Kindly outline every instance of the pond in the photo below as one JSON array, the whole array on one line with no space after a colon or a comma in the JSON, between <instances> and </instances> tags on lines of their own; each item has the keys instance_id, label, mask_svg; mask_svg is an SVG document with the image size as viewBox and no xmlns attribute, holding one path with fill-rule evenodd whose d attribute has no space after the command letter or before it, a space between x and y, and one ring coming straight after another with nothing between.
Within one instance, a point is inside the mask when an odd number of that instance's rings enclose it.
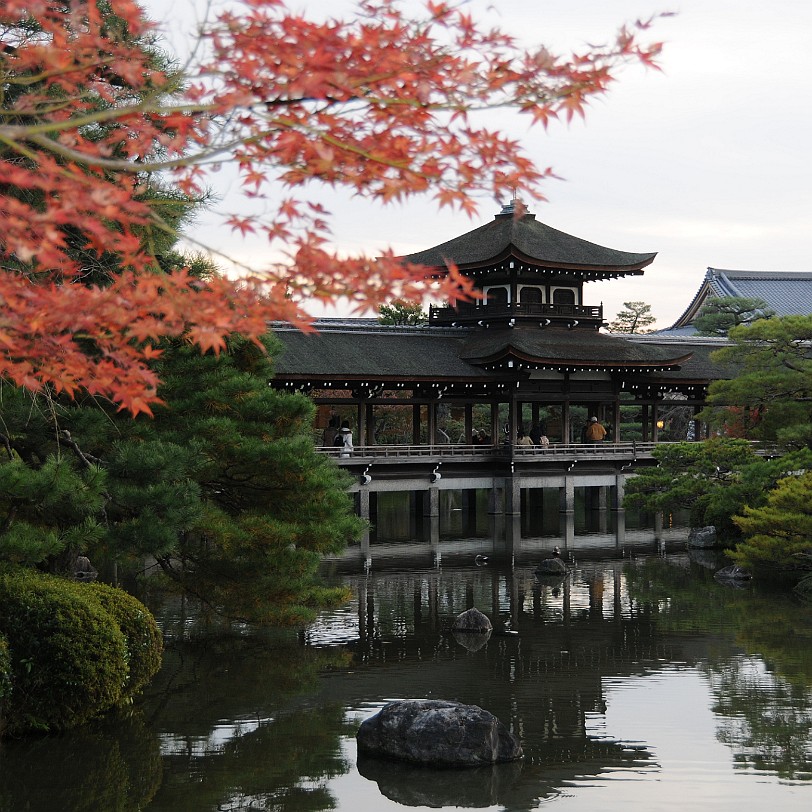
<instances>
[{"instance_id":1,"label":"pond","mask_svg":"<svg viewBox=\"0 0 812 812\"><path fill-rule=\"evenodd\" d=\"M711 570L677 543L669 549L651 539L646 550L592 550L576 555L565 578L551 581L536 577L533 564L489 560L438 566L413 566L395 556L388 568L380 558L370 570L334 561L328 576L349 586L353 599L298 633L209 626L178 602L153 603L168 636L164 668L132 713L64 735L3 742L0 748L0 810L173 810L276 810L291 812L449 808L574 811L699 809L736 810L768 805L781 810L809 810L812 801L812 609L784 595L717 584ZM490 710L522 738L524 761L494 768L455 771L427 769L357 758L354 735L358 724L392 698L454 699ZM474 605L493 619L494 633L473 643L448 632L455 615Z\"/></svg>"}]
</instances>

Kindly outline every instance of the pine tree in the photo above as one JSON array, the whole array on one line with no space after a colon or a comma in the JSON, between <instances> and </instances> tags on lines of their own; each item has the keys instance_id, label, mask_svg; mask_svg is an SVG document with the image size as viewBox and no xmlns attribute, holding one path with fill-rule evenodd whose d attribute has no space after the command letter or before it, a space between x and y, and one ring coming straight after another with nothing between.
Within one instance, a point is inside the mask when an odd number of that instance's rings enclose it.
<instances>
[{"instance_id":1,"label":"pine tree","mask_svg":"<svg viewBox=\"0 0 812 812\"><path fill-rule=\"evenodd\" d=\"M742 324L749 324L760 319L767 319L775 316L775 311L771 309L763 299L752 297L710 297L700 310L693 322L698 334L713 336L726 336L732 328Z\"/></svg>"},{"instance_id":2,"label":"pine tree","mask_svg":"<svg viewBox=\"0 0 812 812\"><path fill-rule=\"evenodd\" d=\"M646 333L651 331L646 329L657 320L651 314L651 306L641 301L624 302L624 310L619 311L615 320L609 324L609 331L620 333Z\"/></svg>"}]
</instances>

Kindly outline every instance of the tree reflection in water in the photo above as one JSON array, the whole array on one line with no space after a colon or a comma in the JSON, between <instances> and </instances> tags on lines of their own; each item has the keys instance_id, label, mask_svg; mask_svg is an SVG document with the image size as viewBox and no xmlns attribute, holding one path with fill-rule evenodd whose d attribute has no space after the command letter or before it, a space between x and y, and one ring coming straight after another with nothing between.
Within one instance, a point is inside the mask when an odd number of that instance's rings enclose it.
<instances>
[{"instance_id":1,"label":"tree reflection in water","mask_svg":"<svg viewBox=\"0 0 812 812\"><path fill-rule=\"evenodd\" d=\"M668 631L703 630L711 633L719 627L733 630L733 647L711 652L702 667L708 676L714 700L713 711L719 718L718 739L730 747L737 767L774 773L784 780L812 780L812 607L800 603L783 593L760 591L751 585L748 589L721 589L702 569L689 572L652 560L635 573L629 589L656 609L661 627Z\"/></svg>"},{"instance_id":2,"label":"tree reflection in water","mask_svg":"<svg viewBox=\"0 0 812 812\"><path fill-rule=\"evenodd\" d=\"M412 569L334 575L354 591L350 604L325 614L301 634L264 632L242 626L216 628L195 617L179 615L172 604L157 607L170 641L160 676L131 714L62 736L3 742L0 746L0 810L218 810L271 809L292 812L358 808L359 793L382 809L406 806L500 806L507 812L535 809L563 794L584 793L580 809L595 808L594 786L635 778L625 786L691 781L691 775L673 774L658 754L670 731L661 730L650 742L611 736L614 691L656 678L675 679L687 671L705 676L719 739L730 749L729 772L757 775L779 807L787 799L778 780L798 785L810 778L812 714L812 612L782 596L725 588L683 554L578 561L564 580L538 580L531 566ZM461 776L384 763L355 762L354 733L358 723L391 698L442 698L477 704L495 714L521 737L527 758L506 770L486 770ZM495 632L479 650L469 651L450 634L453 618L473 605L490 616ZM687 736L695 735L691 708L678 709ZM735 804L737 787L730 783L713 789ZM707 783L708 765L702 764L700 784ZM656 706L636 711L657 715Z\"/></svg>"}]
</instances>

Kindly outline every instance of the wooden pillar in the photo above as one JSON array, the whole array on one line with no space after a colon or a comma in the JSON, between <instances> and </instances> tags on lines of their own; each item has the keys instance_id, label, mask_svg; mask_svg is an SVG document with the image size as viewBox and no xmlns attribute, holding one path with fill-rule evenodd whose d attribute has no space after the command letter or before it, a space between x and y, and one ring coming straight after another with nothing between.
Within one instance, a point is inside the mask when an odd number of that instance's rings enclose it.
<instances>
[{"instance_id":1,"label":"wooden pillar","mask_svg":"<svg viewBox=\"0 0 812 812\"><path fill-rule=\"evenodd\" d=\"M566 444L570 443L570 403L567 399L562 405L562 442Z\"/></svg>"},{"instance_id":2,"label":"wooden pillar","mask_svg":"<svg viewBox=\"0 0 812 812\"><path fill-rule=\"evenodd\" d=\"M652 405L652 438L654 442L657 442L659 437L659 429L658 425L659 413L659 404L655 401Z\"/></svg>"},{"instance_id":3,"label":"wooden pillar","mask_svg":"<svg viewBox=\"0 0 812 812\"><path fill-rule=\"evenodd\" d=\"M619 398L614 399L614 406L612 434L614 442L621 442L621 404Z\"/></svg>"},{"instance_id":4,"label":"wooden pillar","mask_svg":"<svg viewBox=\"0 0 812 812\"><path fill-rule=\"evenodd\" d=\"M355 442L359 445L365 445L366 431L366 404L362 402L357 405L357 430L355 436L356 437Z\"/></svg>"},{"instance_id":5,"label":"wooden pillar","mask_svg":"<svg viewBox=\"0 0 812 812\"><path fill-rule=\"evenodd\" d=\"M466 444L472 444L473 419L473 408L471 403L466 403L464 407L464 424L465 440Z\"/></svg>"},{"instance_id":6,"label":"wooden pillar","mask_svg":"<svg viewBox=\"0 0 812 812\"><path fill-rule=\"evenodd\" d=\"M437 407L437 403L433 401L428 403L427 409L428 413L428 445L434 445L436 441L436 429Z\"/></svg>"},{"instance_id":7,"label":"wooden pillar","mask_svg":"<svg viewBox=\"0 0 812 812\"><path fill-rule=\"evenodd\" d=\"M500 440L499 411L499 403L494 401L491 405L491 427L490 431L493 444L498 444Z\"/></svg>"},{"instance_id":8,"label":"wooden pillar","mask_svg":"<svg viewBox=\"0 0 812 812\"><path fill-rule=\"evenodd\" d=\"M642 432L642 441L646 443L649 439L649 405L644 403L641 408Z\"/></svg>"},{"instance_id":9,"label":"wooden pillar","mask_svg":"<svg viewBox=\"0 0 812 812\"><path fill-rule=\"evenodd\" d=\"M511 446L517 441L518 437L517 437L519 421L518 404L514 393L511 393L508 405L508 440Z\"/></svg>"},{"instance_id":10,"label":"wooden pillar","mask_svg":"<svg viewBox=\"0 0 812 812\"><path fill-rule=\"evenodd\" d=\"M375 445L375 439L374 406L370 403L366 403L365 408L366 429L363 435L359 432L359 437L363 436L362 444L367 445Z\"/></svg>"},{"instance_id":11,"label":"wooden pillar","mask_svg":"<svg viewBox=\"0 0 812 812\"><path fill-rule=\"evenodd\" d=\"M412 409L412 445L420 445L420 431L421 423L420 416L421 406L418 404L413 404Z\"/></svg>"}]
</instances>

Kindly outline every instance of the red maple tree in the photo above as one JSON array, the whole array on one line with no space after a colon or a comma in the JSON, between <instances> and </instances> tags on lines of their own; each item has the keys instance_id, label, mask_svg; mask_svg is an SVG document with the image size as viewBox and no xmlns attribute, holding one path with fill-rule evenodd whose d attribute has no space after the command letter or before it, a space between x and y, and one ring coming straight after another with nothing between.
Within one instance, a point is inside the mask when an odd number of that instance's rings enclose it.
<instances>
[{"instance_id":1,"label":"red maple tree","mask_svg":"<svg viewBox=\"0 0 812 812\"><path fill-rule=\"evenodd\" d=\"M159 383L150 366L162 337L183 335L205 350L218 351L232 331L257 339L272 319L307 324L304 302L348 297L359 311L395 298L420 299L429 289L440 296L470 290L452 266L445 278L427 281L420 268L404 266L393 258L342 257L328 246L329 219L309 185L316 180L383 203L426 194L442 205L473 213L476 193L503 199L508 192L539 200L539 183L550 171L537 169L505 133L475 124L477 111L508 107L545 126L554 118L582 115L589 97L605 92L623 62L653 63L661 45L638 42L649 21L621 29L612 43L562 58L541 47L527 51L502 31L481 27L456 4L427 0L414 15L415 3L364 0L350 19L316 21L289 10L283 0L246 0L222 13L201 32L204 59L185 67L184 77L155 64L152 27L135 0L0 0L0 63L4 91L0 105L0 377L35 391L45 386L70 393L80 388L112 399L133 414L150 411ZM261 233L282 260L249 270L237 281L216 277L203 281L185 271L161 272L146 231L170 228L144 191L158 172L171 179L172 186L194 197L211 181L212 165L235 162L246 197L267 199L270 215L227 217L237 231ZM87 284L82 254L114 253L119 271L103 283ZM69 251L67 233L80 229L83 252Z\"/></svg>"}]
</instances>

